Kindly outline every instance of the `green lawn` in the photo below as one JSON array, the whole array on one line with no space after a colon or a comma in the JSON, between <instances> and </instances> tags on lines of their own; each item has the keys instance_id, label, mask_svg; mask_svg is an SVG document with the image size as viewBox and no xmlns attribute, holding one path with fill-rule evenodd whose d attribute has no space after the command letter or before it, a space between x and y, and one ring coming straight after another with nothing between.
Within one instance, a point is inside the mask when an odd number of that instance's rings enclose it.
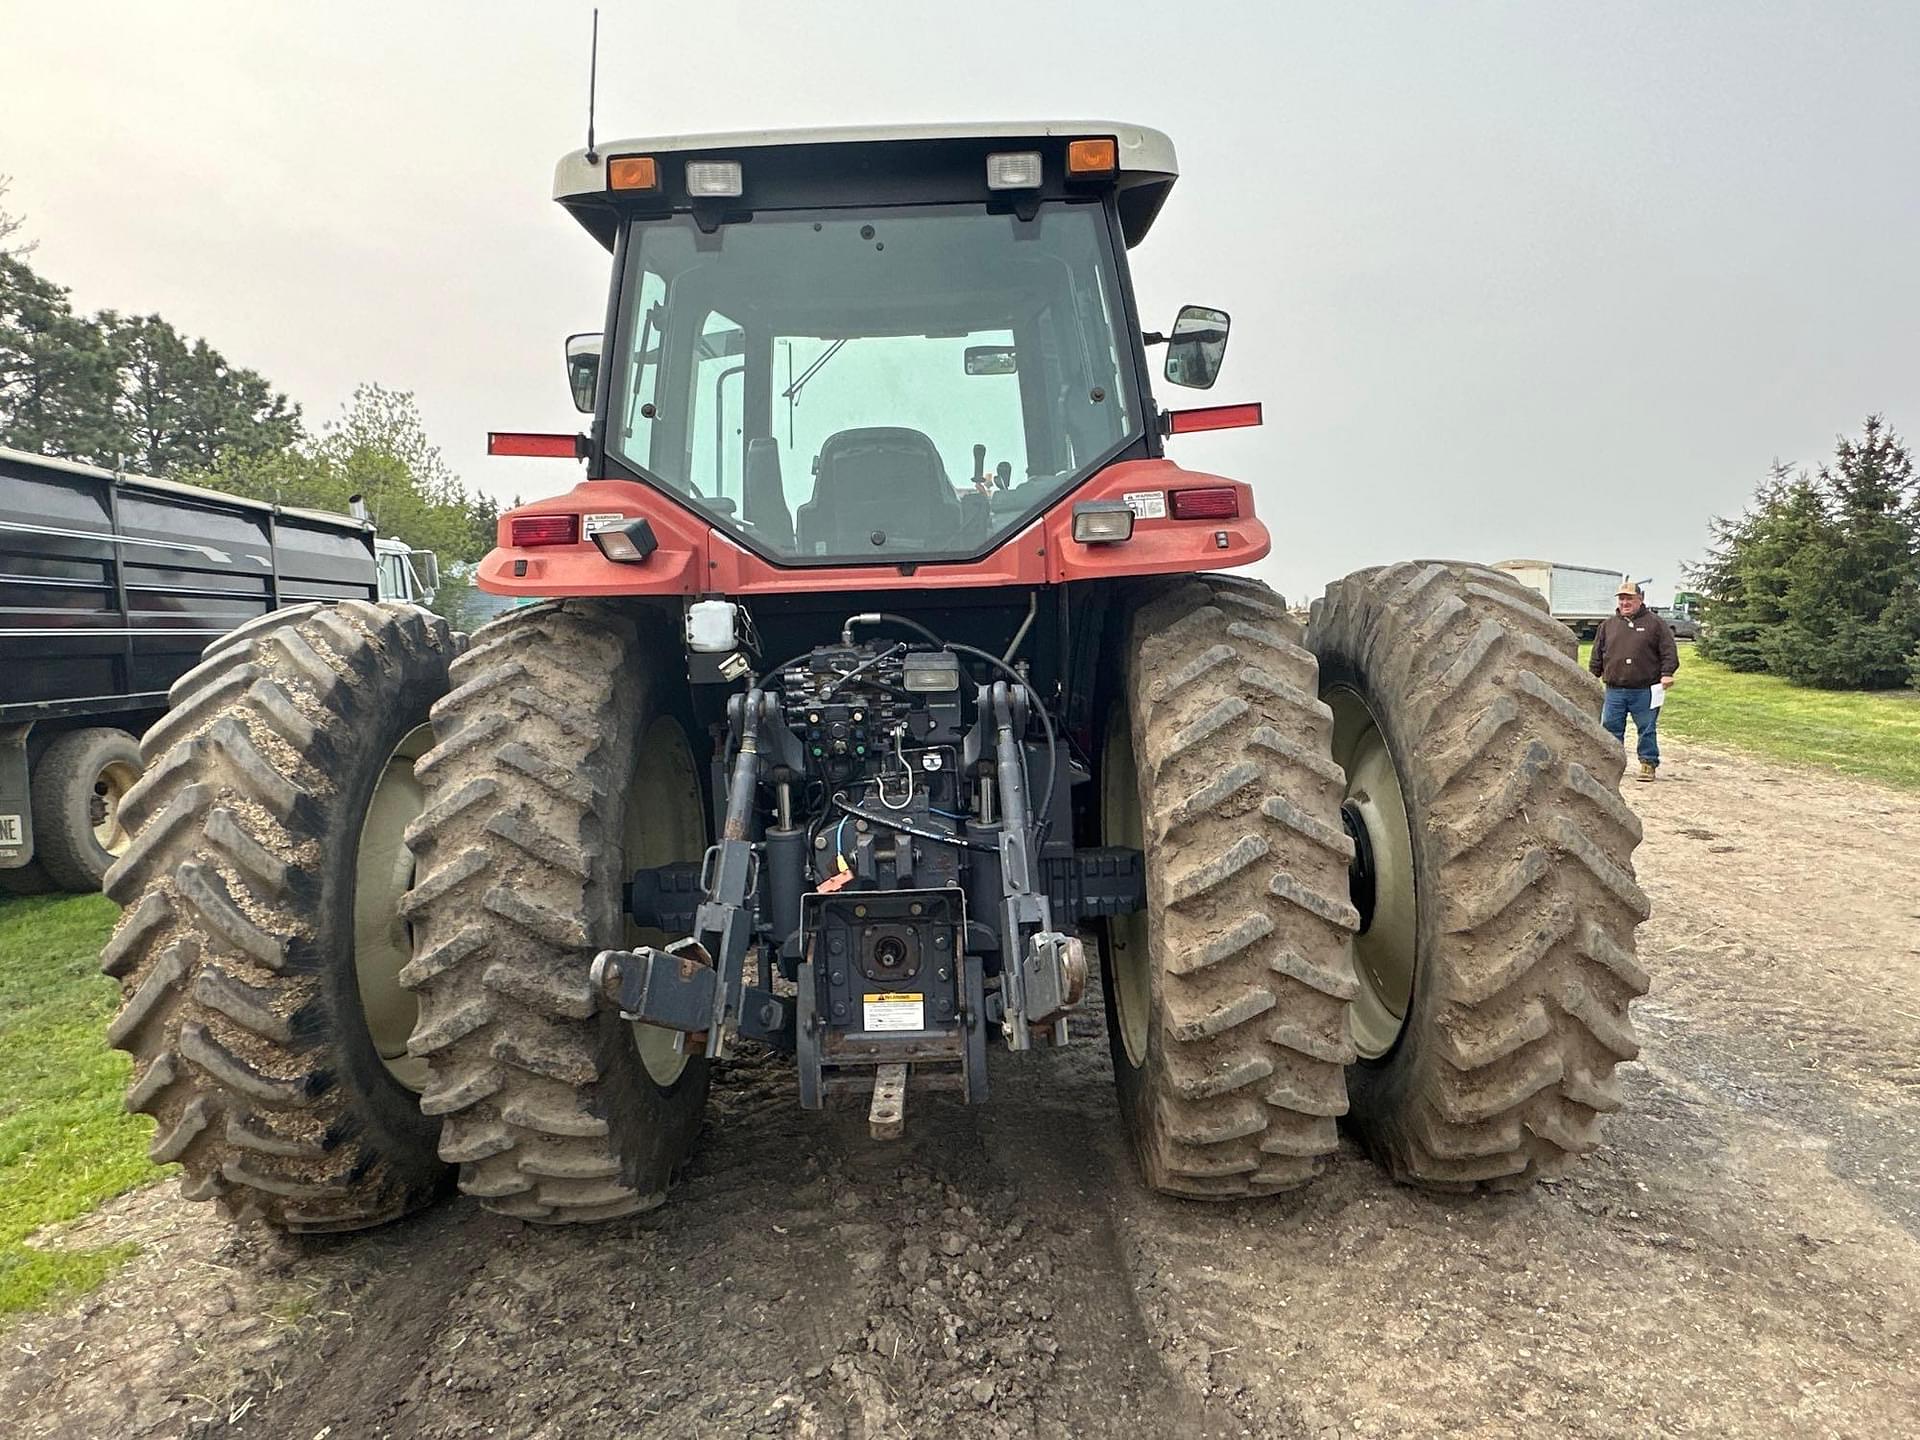
<instances>
[{"instance_id":1,"label":"green lawn","mask_svg":"<svg viewBox=\"0 0 1920 1440\"><path fill-rule=\"evenodd\" d=\"M1920 789L1920 691L1834 692L1798 688L1776 677L1738 673L1698 656L1690 645L1682 645L1682 669L1661 713L1660 732L1684 739L1745 750L1794 763L1817 765L1902 788ZM1583 664L1589 648L1582 646Z\"/></svg>"},{"instance_id":2,"label":"green lawn","mask_svg":"<svg viewBox=\"0 0 1920 1440\"><path fill-rule=\"evenodd\" d=\"M98 971L97 955L113 924L116 908L102 896L0 899L0 1317L92 1286L132 1251L131 1245L49 1253L26 1246L22 1240L40 1226L75 1218L104 1200L162 1173L145 1158L152 1121L125 1113L121 1102L129 1071L128 1057L107 1047L103 1036L117 1001L116 986Z\"/></svg>"}]
</instances>

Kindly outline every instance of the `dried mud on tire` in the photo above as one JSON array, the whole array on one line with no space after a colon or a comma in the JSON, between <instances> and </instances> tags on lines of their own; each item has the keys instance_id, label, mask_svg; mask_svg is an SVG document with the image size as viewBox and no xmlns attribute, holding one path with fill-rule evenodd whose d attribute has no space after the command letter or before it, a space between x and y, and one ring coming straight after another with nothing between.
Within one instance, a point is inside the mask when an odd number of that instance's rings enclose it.
<instances>
[{"instance_id":1,"label":"dried mud on tire","mask_svg":"<svg viewBox=\"0 0 1920 1440\"><path fill-rule=\"evenodd\" d=\"M1634 955L1635 929L1650 913L1631 862L1642 824L1618 793L1623 751L1598 723L1599 685L1577 664L1575 640L1531 591L1497 571L1450 562L1414 562L1349 575L1315 603L1306 641L1320 661L1323 695L1353 697L1385 737L1406 803L1416 887L1417 967L1403 1027L1391 1050L1348 1071L1351 1126L1397 1178L1437 1188L1513 1187L1556 1176L1600 1143L1601 1120L1624 1104L1614 1070L1639 1052L1627 1007L1651 982Z\"/></svg>"},{"instance_id":2,"label":"dried mud on tire","mask_svg":"<svg viewBox=\"0 0 1920 1440\"><path fill-rule=\"evenodd\" d=\"M433 1152L437 1127L385 1065L368 1028L355 968L355 891L363 822L387 762L445 688L456 641L444 621L416 607L350 601L275 611L222 637L171 690L171 710L145 736L146 772L121 801L133 840L106 876L105 891L124 911L101 956L102 970L122 983L122 1003L106 1038L135 1058L127 1107L157 1120L151 1158L183 1167L182 1192L192 1199L217 1200L231 1215L292 1230L328 1230L376 1225L431 1200L446 1174Z\"/></svg>"}]
</instances>

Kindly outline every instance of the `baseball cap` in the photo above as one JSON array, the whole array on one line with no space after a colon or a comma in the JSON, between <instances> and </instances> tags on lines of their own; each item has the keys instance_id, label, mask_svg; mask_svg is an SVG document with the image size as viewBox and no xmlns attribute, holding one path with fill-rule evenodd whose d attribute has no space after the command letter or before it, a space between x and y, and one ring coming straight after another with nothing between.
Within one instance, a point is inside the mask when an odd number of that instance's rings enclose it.
<instances>
[{"instance_id":1,"label":"baseball cap","mask_svg":"<svg viewBox=\"0 0 1920 1440\"><path fill-rule=\"evenodd\" d=\"M1641 597L1643 593L1639 584L1625 578L1616 592L1616 596L1626 596Z\"/></svg>"}]
</instances>

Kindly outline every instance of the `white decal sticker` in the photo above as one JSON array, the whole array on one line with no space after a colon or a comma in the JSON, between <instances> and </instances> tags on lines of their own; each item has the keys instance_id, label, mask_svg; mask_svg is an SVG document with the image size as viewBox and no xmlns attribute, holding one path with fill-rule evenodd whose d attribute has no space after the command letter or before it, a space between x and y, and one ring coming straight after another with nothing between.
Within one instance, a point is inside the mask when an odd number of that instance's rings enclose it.
<instances>
[{"instance_id":1,"label":"white decal sticker","mask_svg":"<svg viewBox=\"0 0 1920 1440\"><path fill-rule=\"evenodd\" d=\"M917 993L868 994L864 999L864 1029L868 1031L909 1031L924 1029L924 1000L922 995Z\"/></svg>"},{"instance_id":2,"label":"white decal sticker","mask_svg":"<svg viewBox=\"0 0 1920 1440\"><path fill-rule=\"evenodd\" d=\"M1129 492L1122 496L1124 502L1133 512L1137 519L1156 518L1164 518L1167 513L1165 492L1161 491Z\"/></svg>"},{"instance_id":3,"label":"white decal sticker","mask_svg":"<svg viewBox=\"0 0 1920 1440\"><path fill-rule=\"evenodd\" d=\"M16 814L0 814L0 845L20 846L24 844L24 835L21 815Z\"/></svg>"},{"instance_id":4,"label":"white decal sticker","mask_svg":"<svg viewBox=\"0 0 1920 1440\"><path fill-rule=\"evenodd\" d=\"M630 517L617 513L595 513L582 515L583 538L589 538L602 531L612 529L626 522Z\"/></svg>"}]
</instances>

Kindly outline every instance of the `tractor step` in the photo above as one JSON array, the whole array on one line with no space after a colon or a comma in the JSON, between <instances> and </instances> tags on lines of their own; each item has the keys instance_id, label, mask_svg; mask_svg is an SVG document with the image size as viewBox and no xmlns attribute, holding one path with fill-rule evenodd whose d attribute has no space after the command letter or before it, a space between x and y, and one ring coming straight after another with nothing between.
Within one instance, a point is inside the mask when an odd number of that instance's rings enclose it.
<instances>
[{"instance_id":1,"label":"tractor step","mask_svg":"<svg viewBox=\"0 0 1920 1440\"><path fill-rule=\"evenodd\" d=\"M877 1067L868 1118L871 1134L874 1139L897 1139L903 1134L908 1068L905 1063L888 1063Z\"/></svg>"}]
</instances>

